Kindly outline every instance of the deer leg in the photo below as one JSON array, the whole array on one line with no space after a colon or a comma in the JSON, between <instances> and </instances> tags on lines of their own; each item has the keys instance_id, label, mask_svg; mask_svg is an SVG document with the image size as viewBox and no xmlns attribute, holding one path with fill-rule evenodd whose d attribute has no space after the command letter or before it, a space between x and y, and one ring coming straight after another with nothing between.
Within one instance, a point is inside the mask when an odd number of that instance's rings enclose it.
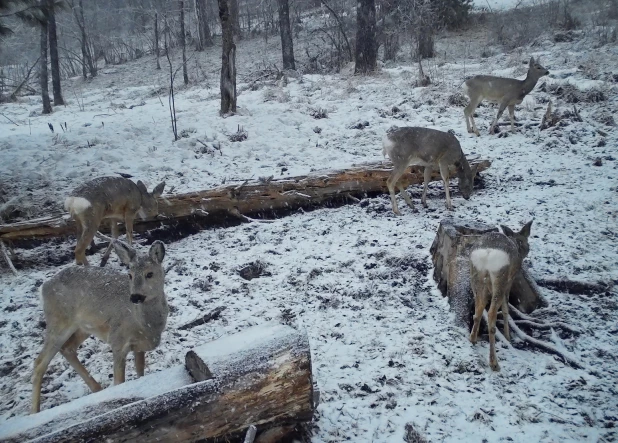
<instances>
[{"instance_id":1,"label":"deer leg","mask_svg":"<svg viewBox=\"0 0 618 443\"><path fill-rule=\"evenodd\" d=\"M487 300L486 301L487 286L485 282L485 278L481 278L479 272L475 269L471 267L471 284L475 299L475 311L473 319L474 321L470 337L470 341L475 345L477 341L480 324Z\"/></svg>"},{"instance_id":2,"label":"deer leg","mask_svg":"<svg viewBox=\"0 0 618 443\"><path fill-rule=\"evenodd\" d=\"M449 176L448 165L444 164L445 163L440 163L439 166L442 179L443 179L446 197L446 206L448 210L452 210L452 205L450 197L449 182Z\"/></svg>"},{"instance_id":3,"label":"deer leg","mask_svg":"<svg viewBox=\"0 0 618 443\"><path fill-rule=\"evenodd\" d=\"M480 136L480 133L477 128L475 124L474 117L474 111L479 106L480 100L471 98L469 103L464 110L464 115L466 119L467 129L469 133L474 133L478 136Z\"/></svg>"},{"instance_id":4,"label":"deer leg","mask_svg":"<svg viewBox=\"0 0 618 443\"><path fill-rule=\"evenodd\" d=\"M502 306L501 308L504 325L503 330L505 339L509 341L510 341L509 317L508 297L509 293L507 292L503 298L502 301Z\"/></svg>"},{"instance_id":5,"label":"deer leg","mask_svg":"<svg viewBox=\"0 0 618 443\"><path fill-rule=\"evenodd\" d=\"M79 360L77 353L77 349L89 335L81 331L76 331L63 346L60 352L76 371L88 386L93 393L102 390L101 386L89 373Z\"/></svg>"},{"instance_id":6,"label":"deer leg","mask_svg":"<svg viewBox=\"0 0 618 443\"><path fill-rule=\"evenodd\" d=\"M424 170L424 181L423 186L422 203L425 208L427 208L426 197L427 192L428 188L428 182L429 182L431 178L432 168L431 166L426 166Z\"/></svg>"},{"instance_id":7,"label":"deer leg","mask_svg":"<svg viewBox=\"0 0 618 443\"><path fill-rule=\"evenodd\" d=\"M86 227L84 222L76 218L76 222L78 226L78 235L77 242L75 250L75 260L78 265L89 265L85 255L86 250L90 242L91 238L87 238Z\"/></svg>"},{"instance_id":8,"label":"deer leg","mask_svg":"<svg viewBox=\"0 0 618 443\"><path fill-rule=\"evenodd\" d=\"M133 226L135 215L133 214L125 214L125 223L126 235L129 245L132 245L133 237Z\"/></svg>"},{"instance_id":9,"label":"deer leg","mask_svg":"<svg viewBox=\"0 0 618 443\"><path fill-rule=\"evenodd\" d=\"M69 330L63 331L57 335L53 332L48 332L46 335L43 349L35 361L32 379L33 388L32 395L31 413L36 413L40 411L40 401L42 381L44 375L47 369L49 364L53 358L59 351L63 345L75 331L73 328Z\"/></svg>"},{"instance_id":10,"label":"deer leg","mask_svg":"<svg viewBox=\"0 0 618 443\"><path fill-rule=\"evenodd\" d=\"M118 238L119 234L119 230L117 221L111 218L110 222L110 226L112 239L114 239ZM105 266L109 258L113 245L113 241L111 241L108 246L101 260L100 264L101 268Z\"/></svg>"},{"instance_id":11,"label":"deer leg","mask_svg":"<svg viewBox=\"0 0 618 443\"><path fill-rule=\"evenodd\" d=\"M145 352L138 351L134 351L135 364L137 376L140 377L144 376L145 368Z\"/></svg>"},{"instance_id":12,"label":"deer leg","mask_svg":"<svg viewBox=\"0 0 618 443\"><path fill-rule=\"evenodd\" d=\"M507 106L507 102L502 102L499 107L499 109L497 115L495 119L492 123L489 130L489 133L493 135L495 127L498 123L498 122Z\"/></svg>"},{"instance_id":13,"label":"deer leg","mask_svg":"<svg viewBox=\"0 0 618 443\"><path fill-rule=\"evenodd\" d=\"M395 192L395 188L400 178L403 174L408 165L404 166L405 167L395 166L387 180L387 185L391 199L393 211L396 215L401 215L396 200Z\"/></svg>"},{"instance_id":14,"label":"deer leg","mask_svg":"<svg viewBox=\"0 0 618 443\"><path fill-rule=\"evenodd\" d=\"M123 349L119 350L113 350L113 364L114 382L114 386L125 382L126 358L128 351Z\"/></svg>"},{"instance_id":15,"label":"deer leg","mask_svg":"<svg viewBox=\"0 0 618 443\"><path fill-rule=\"evenodd\" d=\"M514 123L514 113L515 105L509 105L508 107L509 117L510 115L511 129L512 133L515 133L516 131Z\"/></svg>"},{"instance_id":16,"label":"deer leg","mask_svg":"<svg viewBox=\"0 0 618 443\"><path fill-rule=\"evenodd\" d=\"M497 359L495 348L495 340L496 324L497 316L498 302L496 294L493 294L490 306L488 313L488 328L489 332L490 352L489 362L491 369L495 371L499 371L500 369Z\"/></svg>"}]
</instances>

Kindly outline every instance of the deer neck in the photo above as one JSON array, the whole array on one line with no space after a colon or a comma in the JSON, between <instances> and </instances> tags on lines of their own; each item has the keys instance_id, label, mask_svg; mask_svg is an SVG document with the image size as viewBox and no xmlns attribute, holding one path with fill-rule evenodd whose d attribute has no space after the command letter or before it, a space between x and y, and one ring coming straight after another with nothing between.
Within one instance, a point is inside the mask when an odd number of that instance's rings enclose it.
<instances>
[{"instance_id":1,"label":"deer neck","mask_svg":"<svg viewBox=\"0 0 618 443\"><path fill-rule=\"evenodd\" d=\"M524 95L526 95L532 91L539 79L540 78L533 75L532 76L529 70L526 77L523 81L522 87Z\"/></svg>"}]
</instances>

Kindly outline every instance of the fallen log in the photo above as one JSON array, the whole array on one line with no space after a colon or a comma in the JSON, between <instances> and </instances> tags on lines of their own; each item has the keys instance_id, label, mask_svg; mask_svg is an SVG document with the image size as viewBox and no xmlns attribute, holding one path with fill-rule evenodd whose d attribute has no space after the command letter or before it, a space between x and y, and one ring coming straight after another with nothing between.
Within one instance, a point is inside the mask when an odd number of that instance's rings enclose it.
<instances>
[{"instance_id":1,"label":"fallen log","mask_svg":"<svg viewBox=\"0 0 618 443\"><path fill-rule=\"evenodd\" d=\"M183 365L164 370L81 398L72 402L31 415L6 420L0 428L0 442L20 442L36 439L41 442L107 441L156 441L160 442L219 441L242 442L250 426L256 426L260 442L260 434L270 435L311 420L314 408L310 352L307 335L288 326L271 323L250 328L240 333L219 339L194 349L191 359L199 359L214 377L200 382L193 380Z\"/></svg>"},{"instance_id":2,"label":"fallen log","mask_svg":"<svg viewBox=\"0 0 618 443\"><path fill-rule=\"evenodd\" d=\"M488 232L497 232L498 228L484 224L473 222L455 221L451 219L441 220L436 236L430 249L434 266L433 276L441 292L448 297L451 308L455 311L457 325L471 327L474 308L474 299L470 284L470 272L469 249L478 237ZM510 292L509 302L524 313L531 313L541 302L541 297L535 283L523 267L516 277Z\"/></svg>"},{"instance_id":3,"label":"fallen log","mask_svg":"<svg viewBox=\"0 0 618 443\"><path fill-rule=\"evenodd\" d=\"M253 216L258 217L276 216L282 212L303 208L321 206L335 202L348 202L367 195L387 192L386 181L393 167L387 161L355 166L351 169L313 173L309 175L251 183L245 182L239 185L230 185L208 190L161 197L159 201L159 217L135 221L134 231L140 232L188 218L200 218L202 227L217 223L224 219L236 219ZM74 221L66 214L39 218L11 224L0 225L0 240L11 241L26 241L68 236L75 233ZM422 168L414 166L401 179L409 184L421 184L423 180ZM471 165L478 164L478 172L488 169L491 163L487 160L471 160ZM439 172L434 170L431 180L441 180ZM101 226L105 233L108 226Z\"/></svg>"}]
</instances>

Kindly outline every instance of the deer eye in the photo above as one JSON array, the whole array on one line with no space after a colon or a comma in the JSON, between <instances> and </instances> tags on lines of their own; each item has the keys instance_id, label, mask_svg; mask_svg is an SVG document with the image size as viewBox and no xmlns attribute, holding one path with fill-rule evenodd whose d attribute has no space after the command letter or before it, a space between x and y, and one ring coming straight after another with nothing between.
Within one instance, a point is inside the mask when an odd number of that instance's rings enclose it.
<instances>
[{"instance_id":1,"label":"deer eye","mask_svg":"<svg viewBox=\"0 0 618 443\"><path fill-rule=\"evenodd\" d=\"M133 279L133 275L131 274L127 274L129 275L129 279L132 280Z\"/></svg>"},{"instance_id":2,"label":"deer eye","mask_svg":"<svg viewBox=\"0 0 618 443\"><path fill-rule=\"evenodd\" d=\"M146 278L149 279L153 277L153 272L150 272L146 274Z\"/></svg>"}]
</instances>

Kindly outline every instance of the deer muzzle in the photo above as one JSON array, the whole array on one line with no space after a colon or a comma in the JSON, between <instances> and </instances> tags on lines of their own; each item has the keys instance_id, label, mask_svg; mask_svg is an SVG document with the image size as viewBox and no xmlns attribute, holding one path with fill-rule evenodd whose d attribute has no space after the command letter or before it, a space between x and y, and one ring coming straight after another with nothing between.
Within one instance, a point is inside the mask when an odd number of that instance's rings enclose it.
<instances>
[{"instance_id":1,"label":"deer muzzle","mask_svg":"<svg viewBox=\"0 0 618 443\"><path fill-rule=\"evenodd\" d=\"M135 304L139 304L144 302L146 298L144 295L138 294L131 294L130 299L131 302Z\"/></svg>"}]
</instances>

